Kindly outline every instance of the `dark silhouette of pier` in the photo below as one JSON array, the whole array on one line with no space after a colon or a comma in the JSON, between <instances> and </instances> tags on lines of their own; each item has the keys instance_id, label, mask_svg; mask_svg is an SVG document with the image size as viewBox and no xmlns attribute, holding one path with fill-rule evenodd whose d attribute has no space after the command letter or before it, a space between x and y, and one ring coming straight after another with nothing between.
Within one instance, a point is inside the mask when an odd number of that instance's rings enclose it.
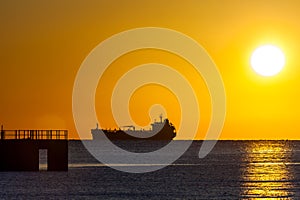
<instances>
[{"instance_id":1,"label":"dark silhouette of pier","mask_svg":"<svg viewBox=\"0 0 300 200\"><path fill-rule=\"evenodd\" d=\"M47 149L47 167L48 171L68 171L68 130L4 130L2 125L0 135L0 171L39 171L39 149Z\"/></svg>"}]
</instances>

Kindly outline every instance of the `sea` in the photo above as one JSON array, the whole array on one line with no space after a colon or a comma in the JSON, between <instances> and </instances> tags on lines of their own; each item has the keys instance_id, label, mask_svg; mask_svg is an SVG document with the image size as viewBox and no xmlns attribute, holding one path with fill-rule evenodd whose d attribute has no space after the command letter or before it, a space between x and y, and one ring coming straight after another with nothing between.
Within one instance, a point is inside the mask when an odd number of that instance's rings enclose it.
<instances>
[{"instance_id":1,"label":"sea","mask_svg":"<svg viewBox=\"0 0 300 200\"><path fill-rule=\"evenodd\" d=\"M260 140L254 141L238 141L220 140L209 154L205 158L199 159L198 154L202 141L193 141L189 149L175 162L159 170L146 173L128 173L114 169L101 163L86 150L81 141L69 141L69 170L65 172L54 172L43 170L36 172L0 172L0 199L300 199L300 141L281 140L277 141ZM147 143L144 148L149 148L158 144ZM136 167L130 163L124 163L124 167ZM175 141L180 145L186 141Z\"/></svg>"}]
</instances>

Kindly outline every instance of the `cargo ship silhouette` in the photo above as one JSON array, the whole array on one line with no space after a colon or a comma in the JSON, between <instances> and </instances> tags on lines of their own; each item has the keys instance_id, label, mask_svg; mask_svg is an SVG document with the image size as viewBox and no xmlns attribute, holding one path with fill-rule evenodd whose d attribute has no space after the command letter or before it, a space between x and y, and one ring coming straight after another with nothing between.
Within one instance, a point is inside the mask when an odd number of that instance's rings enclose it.
<instances>
[{"instance_id":1,"label":"cargo ship silhouette","mask_svg":"<svg viewBox=\"0 0 300 200\"><path fill-rule=\"evenodd\" d=\"M151 129L149 130L137 130L136 131L135 126L129 125L131 126L123 126L118 129L110 130L112 129L99 129L97 123L97 127L95 129L91 129L91 133L93 138L93 140L100 140L104 133L106 135L105 136L111 140L171 140L176 137L176 130L173 124L169 122L169 121L166 117L163 121L162 116L161 114L160 116L160 122L155 122L151 123Z\"/></svg>"}]
</instances>

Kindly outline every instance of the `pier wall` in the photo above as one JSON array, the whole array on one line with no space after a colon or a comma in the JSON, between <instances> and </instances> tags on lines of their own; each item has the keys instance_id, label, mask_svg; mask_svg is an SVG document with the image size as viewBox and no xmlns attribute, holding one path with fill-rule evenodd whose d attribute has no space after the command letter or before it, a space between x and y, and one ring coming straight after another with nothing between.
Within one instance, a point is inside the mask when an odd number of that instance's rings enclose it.
<instances>
[{"instance_id":1,"label":"pier wall","mask_svg":"<svg viewBox=\"0 0 300 200\"><path fill-rule=\"evenodd\" d=\"M0 171L39 171L39 149L47 149L48 155L47 154L48 171L68 171L68 140L35 140L25 139L21 140L17 139L15 140L0 140Z\"/></svg>"}]
</instances>

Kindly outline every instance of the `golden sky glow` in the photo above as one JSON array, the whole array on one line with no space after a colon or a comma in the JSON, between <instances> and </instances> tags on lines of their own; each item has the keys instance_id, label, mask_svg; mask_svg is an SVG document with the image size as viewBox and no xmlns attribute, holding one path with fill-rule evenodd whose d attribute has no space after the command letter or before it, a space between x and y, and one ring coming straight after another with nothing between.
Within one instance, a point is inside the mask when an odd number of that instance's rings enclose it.
<instances>
[{"instance_id":1,"label":"golden sky glow","mask_svg":"<svg viewBox=\"0 0 300 200\"><path fill-rule=\"evenodd\" d=\"M279 0L241 0L167 1L91 1L87 2L71 1L27 1L0 1L0 19L1 25L0 40L1 44L0 53L0 87L1 91L0 106L0 123L9 129L46 128L65 128L70 130L70 138L77 138L72 115L72 90L76 74L83 60L94 47L102 41L115 34L129 29L146 26L169 28L186 34L202 45L208 52L218 67L223 79L227 97L227 115L221 139L300 139L299 132L300 95L298 89L300 82L300 62L298 54L300 50L300 2L296 0L283 1ZM112 64L99 84L96 96L96 105L98 117L103 120L105 127L114 125L109 107L109 96L114 84L126 70L143 63L154 62L166 64L181 72L192 84L200 101L201 119L198 138L203 138L210 119L210 110L209 95L201 77L197 76L183 59L170 53L157 50L142 50L129 53L119 58ZM137 123L144 125L150 122L147 113L150 105L160 100L164 104L170 118L177 127L180 120L180 113L175 97L166 89L151 84L137 90L130 102L130 108ZM250 58L255 48L265 44L272 44L279 47L285 53L286 63L282 71L274 77L264 77L256 74L250 66Z\"/></svg>"}]
</instances>

